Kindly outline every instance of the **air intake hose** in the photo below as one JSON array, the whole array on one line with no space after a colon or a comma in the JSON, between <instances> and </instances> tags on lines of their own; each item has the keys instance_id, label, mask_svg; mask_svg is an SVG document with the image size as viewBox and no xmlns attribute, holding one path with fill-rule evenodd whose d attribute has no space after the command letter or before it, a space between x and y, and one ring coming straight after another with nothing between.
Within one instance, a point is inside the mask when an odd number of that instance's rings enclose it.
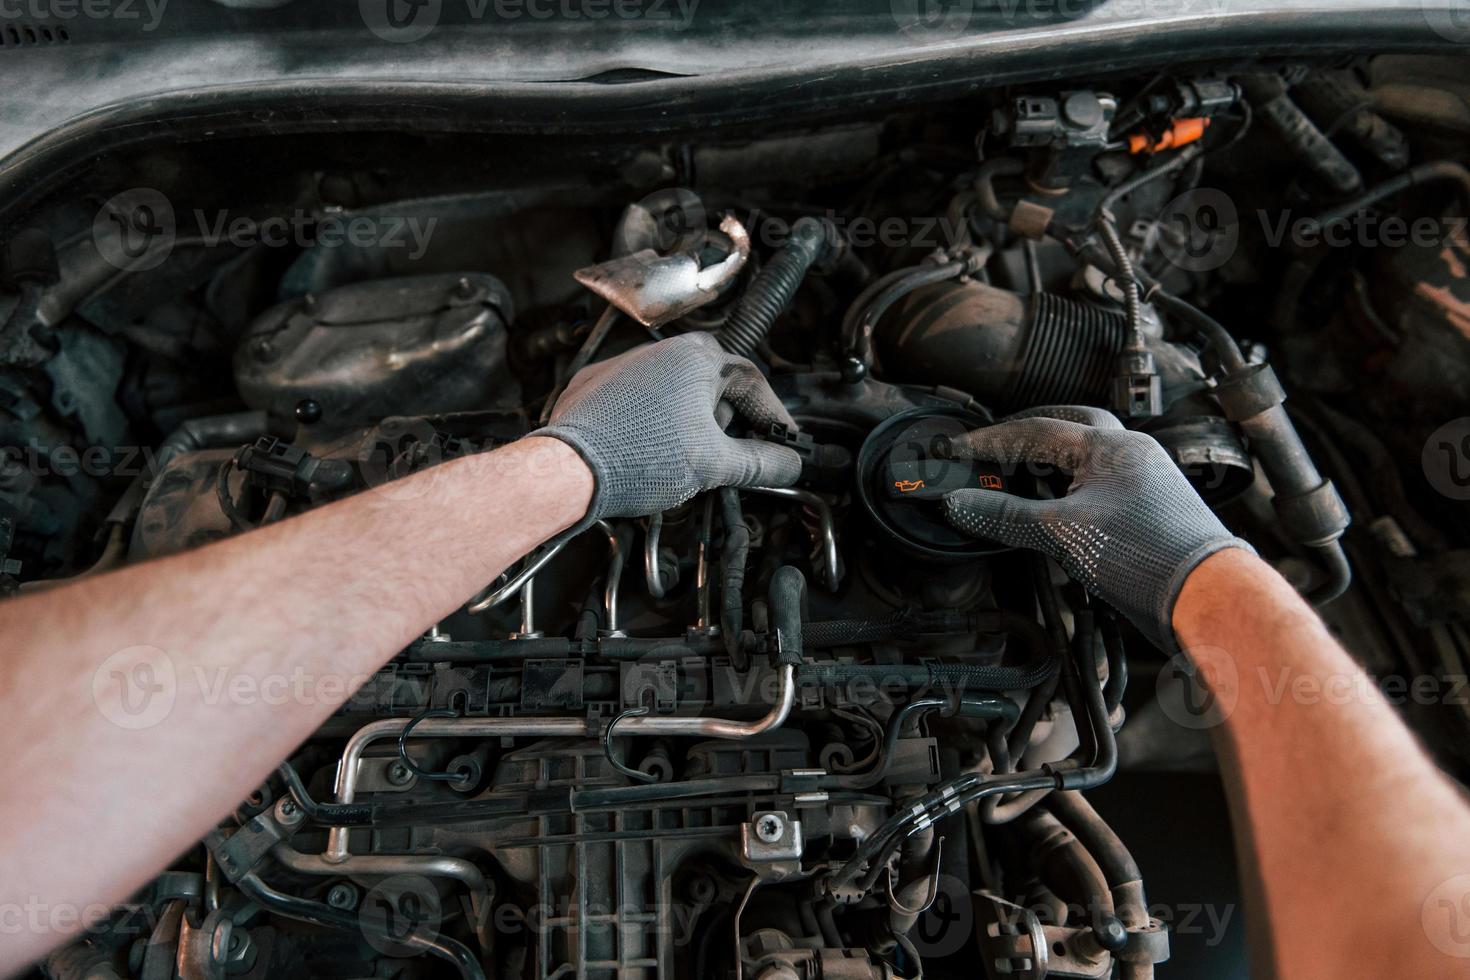
<instances>
[{"instance_id":1,"label":"air intake hose","mask_svg":"<svg viewBox=\"0 0 1470 980\"><path fill-rule=\"evenodd\" d=\"M974 281L942 283L919 290L894 313L878 332L880 357L887 377L955 387L1004 412L1045 404L1106 404L1118 354L1124 349L1128 325L1121 315L1045 292L1024 296Z\"/></svg>"},{"instance_id":2,"label":"air intake hose","mask_svg":"<svg viewBox=\"0 0 1470 980\"><path fill-rule=\"evenodd\" d=\"M715 335L722 347L729 352L743 356L752 354L768 334L775 320L787 307L812 265L826 256L838 240L837 231L825 220L807 217L796 222L786 243L751 282L724 326Z\"/></svg>"}]
</instances>

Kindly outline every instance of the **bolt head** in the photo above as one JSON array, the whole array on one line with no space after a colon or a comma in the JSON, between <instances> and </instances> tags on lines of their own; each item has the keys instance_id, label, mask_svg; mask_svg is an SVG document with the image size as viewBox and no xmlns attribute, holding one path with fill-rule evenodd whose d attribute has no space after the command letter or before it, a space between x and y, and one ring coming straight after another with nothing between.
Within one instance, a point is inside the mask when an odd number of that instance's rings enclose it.
<instances>
[{"instance_id":1,"label":"bolt head","mask_svg":"<svg viewBox=\"0 0 1470 980\"><path fill-rule=\"evenodd\" d=\"M758 838L764 842L769 843L779 842L784 832L785 826L784 822L780 817L773 814L767 814L760 817L756 822L755 831Z\"/></svg>"},{"instance_id":2,"label":"bolt head","mask_svg":"<svg viewBox=\"0 0 1470 980\"><path fill-rule=\"evenodd\" d=\"M305 820L305 814L290 797L284 797L276 803L274 813L276 820L281 824L288 827L293 827Z\"/></svg>"},{"instance_id":3,"label":"bolt head","mask_svg":"<svg viewBox=\"0 0 1470 980\"><path fill-rule=\"evenodd\" d=\"M357 891L351 884L340 883L333 886L327 894L327 904L333 908L344 909L353 909L357 903Z\"/></svg>"}]
</instances>

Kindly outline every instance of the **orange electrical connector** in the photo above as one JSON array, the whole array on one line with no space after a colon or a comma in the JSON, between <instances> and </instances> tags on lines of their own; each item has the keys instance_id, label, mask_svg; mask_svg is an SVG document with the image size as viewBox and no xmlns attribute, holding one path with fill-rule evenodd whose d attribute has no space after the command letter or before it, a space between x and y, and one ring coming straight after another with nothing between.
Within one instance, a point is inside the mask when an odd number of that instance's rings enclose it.
<instances>
[{"instance_id":1,"label":"orange electrical connector","mask_svg":"<svg viewBox=\"0 0 1470 980\"><path fill-rule=\"evenodd\" d=\"M1201 139L1211 120L1205 117L1193 117L1175 120L1156 142L1152 141L1150 135L1146 133L1135 134L1128 137L1129 152L1135 154L1158 151L1182 146Z\"/></svg>"}]
</instances>

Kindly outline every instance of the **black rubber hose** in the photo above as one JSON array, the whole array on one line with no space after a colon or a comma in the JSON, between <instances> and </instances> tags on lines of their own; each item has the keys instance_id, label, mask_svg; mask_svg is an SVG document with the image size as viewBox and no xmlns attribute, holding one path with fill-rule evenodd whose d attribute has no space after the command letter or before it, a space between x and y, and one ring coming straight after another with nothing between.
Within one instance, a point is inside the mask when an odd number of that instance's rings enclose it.
<instances>
[{"instance_id":1,"label":"black rubber hose","mask_svg":"<svg viewBox=\"0 0 1470 980\"><path fill-rule=\"evenodd\" d=\"M802 623L806 593L806 582L802 573L793 566L786 565L777 569L770 582L768 597L771 630L768 646L777 663L800 667L803 655Z\"/></svg>"},{"instance_id":2,"label":"black rubber hose","mask_svg":"<svg viewBox=\"0 0 1470 980\"><path fill-rule=\"evenodd\" d=\"M1148 301L1160 307L1192 325L1207 341L1216 354L1226 374L1232 374L1247 367L1247 363L1237 343L1224 326L1191 304L1171 294L1156 290L1148 294Z\"/></svg>"},{"instance_id":3,"label":"black rubber hose","mask_svg":"<svg viewBox=\"0 0 1470 980\"><path fill-rule=\"evenodd\" d=\"M1121 702L1126 691L1128 680L1128 664L1123 640L1115 618L1111 616L1105 616L1100 622L1100 630L1106 651L1108 668L1108 679L1104 688L1105 702L1110 717Z\"/></svg>"},{"instance_id":4,"label":"black rubber hose","mask_svg":"<svg viewBox=\"0 0 1470 980\"><path fill-rule=\"evenodd\" d=\"M738 491L727 487L719 491L725 534L721 556L722 575L721 596L721 629L726 651L736 669L744 671L748 666L743 643L743 589L751 537L749 527L745 524Z\"/></svg>"},{"instance_id":5,"label":"black rubber hose","mask_svg":"<svg viewBox=\"0 0 1470 980\"><path fill-rule=\"evenodd\" d=\"M957 713L965 717L1005 723L1000 730L1014 724L1019 713L1017 705L1008 699L998 696L973 696L957 700L947 697L930 697L915 699L894 712L888 721L879 761L872 769L865 773L829 775L822 780L824 788L861 790L873 787L884 779L889 769L903 730L924 715L934 711L958 708Z\"/></svg>"},{"instance_id":6,"label":"black rubber hose","mask_svg":"<svg viewBox=\"0 0 1470 980\"><path fill-rule=\"evenodd\" d=\"M371 927L359 914L276 891L251 872L233 882L242 893L268 911L285 917L355 934ZM476 956L467 946L451 937L440 935L424 935L411 931L402 936L382 934L381 938L400 946L429 953L454 965L465 980L485 980L485 974Z\"/></svg>"},{"instance_id":7,"label":"black rubber hose","mask_svg":"<svg viewBox=\"0 0 1470 980\"><path fill-rule=\"evenodd\" d=\"M1001 204L994 187L994 179L999 176L1016 176L1024 172L1025 164L1020 159L1011 157L996 157L983 163L978 170L975 180L975 187L978 205L987 216L1000 223L1007 223L1010 218L1010 211Z\"/></svg>"},{"instance_id":8,"label":"black rubber hose","mask_svg":"<svg viewBox=\"0 0 1470 980\"><path fill-rule=\"evenodd\" d=\"M1060 772L1060 788L1066 790L1088 790L1108 782L1116 772L1118 759L1117 741L1110 725L1102 687L1097 672L1093 654L1093 634L1090 611L1078 610L1074 615L1077 623L1072 657L1064 668L1073 672L1080 688L1080 704L1074 707L1074 718L1085 717L1090 731L1089 744L1093 751L1092 763L1084 768Z\"/></svg>"},{"instance_id":9,"label":"black rubber hose","mask_svg":"<svg viewBox=\"0 0 1470 980\"><path fill-rule=\"evenodd\" d=\"M836 229L826 220L806 217L796 222L786 243L752 281L723 327L714 336L725 350L741 356L751 356L767 336L777 317L787 308L812 265L828 253L839 238Z\"/></svg>"},{"instance_id":10,"label":"black rubber hose","mask_svg":"<svg viewBox=\"0 0 1470 980\"><path fill-rule=\"evenodd\" d=\"M1463 204L1470 209L1470 170L1458 163L1446 160L1424 163L1377 185L1350 201L1320 214L1312 221L1319 230L1356 212L1360 210L1414 186L1444 181L1457 183Z\"/></svg>"}]
</instances>

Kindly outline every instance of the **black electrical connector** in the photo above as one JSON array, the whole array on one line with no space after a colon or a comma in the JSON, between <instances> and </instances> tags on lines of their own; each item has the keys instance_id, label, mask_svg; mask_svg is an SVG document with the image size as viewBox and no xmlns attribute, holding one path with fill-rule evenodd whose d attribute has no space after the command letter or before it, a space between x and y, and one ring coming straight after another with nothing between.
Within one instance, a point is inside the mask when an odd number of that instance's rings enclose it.
<instances>
[{"instance_id":1,"label":"black electrical connector","mask_svg":"<svg viewBox=\"0 0 1470 980\"><path fill-rule=\"evenodd\" d=\"M267 493L279 493L288 497L307 497L313 494L330 493L347 489L354 479L350 464L343 460L322 459L273 437L264 436L241 450L235 458L235 466L246 474L249 486Z\"/></svg>"},{"instance_id":2,"label":"black electrical connector","mask_svg":"<svg viewBox=\"0 0 1470 980\"><path fill-rule=\"evenodd\" d=\"M757 433L757 438L793 449L801 457L802 471L798 484L823 489L839 489L846 486L852 471L853 461L851 453L841 445L818 443L810 436L781 423L772 423L768 428Z\"/></svg>"}]
</instances>

